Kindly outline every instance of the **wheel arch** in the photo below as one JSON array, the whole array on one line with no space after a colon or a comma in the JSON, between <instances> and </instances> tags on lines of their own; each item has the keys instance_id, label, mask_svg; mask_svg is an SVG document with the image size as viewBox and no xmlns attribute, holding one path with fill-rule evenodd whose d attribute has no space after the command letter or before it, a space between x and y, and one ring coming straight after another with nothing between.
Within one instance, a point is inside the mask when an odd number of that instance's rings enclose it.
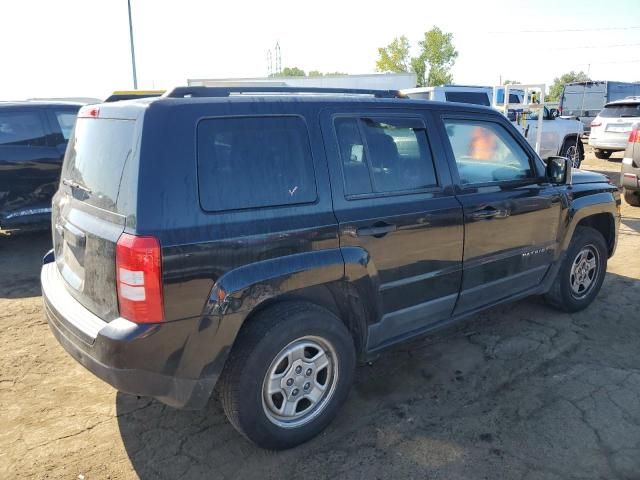
<instances>
[{"instance_id":1,"label":"wheel arch","mask_svg":"<svg viewBox=\"0 0 640 480\"><path fill-rule=\"evenodd\" d=\"M576 140L576 145L579 151L580 160L584 160L585 156L584 147L581 140L580 141L580 136L574 133L569 133L564 136L563 140L560 145L558 153L559 155L565 148L567 142Z\"/></svg>"},{"instance_id":2,"label":"wheel arch","mask_svg":"<svg viewBox=\"0 0 640 480\"><path fill-rule=\"evenodd\" d=\"M368 254L360 248L326 250L276 258L241 267L222 276L213 286L202 315L218 317L230 347L242 327L258 313L276 304L292 301L305 301L327 309L342 320L352 335L357 353L364 356L367 349L368 325L379 316L379 300L376 295L377 273L370 263Z\"/></svg>"},{"instance_id":3,"label":"wheel arch","mask_svg":"<svg viewBox=\"0 0 640 480\"><path fill-rule=\"evenodd\" d=\"M595 194L582 196L573 200L570 210L568 220L568 225L565 237L562 243L562 250L566 251L575 232L576 227L581 226L593 228L602 234L607 244L609 258L614 254L617 242L617 235L619 223L619 212L618 207L620 203L619 195L617 195L612 192L601 192Z\"/></svg>"}]
</instances>

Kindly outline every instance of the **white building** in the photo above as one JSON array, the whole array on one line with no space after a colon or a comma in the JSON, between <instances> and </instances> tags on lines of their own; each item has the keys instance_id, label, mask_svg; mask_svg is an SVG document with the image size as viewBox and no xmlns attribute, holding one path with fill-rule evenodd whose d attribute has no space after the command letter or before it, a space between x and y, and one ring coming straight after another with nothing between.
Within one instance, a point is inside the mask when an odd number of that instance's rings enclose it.
<instances>
[{"instance_id":1,"label":"white building","mask_svg":"<svg viewBox=\"0 0 640 480\"><path fill-rule=\"evenodd\" d=\"M202 86L215 87L244 86L248 87L267 86L306 87L337 88L371 89L390 90L397 90L416 87L417 77L412 73L400 73L398 74L374 74L296 77L273 77L251 78L232 78L210 79L200 78L187 80L188 86Z\"/></svg>"}]
</instances>

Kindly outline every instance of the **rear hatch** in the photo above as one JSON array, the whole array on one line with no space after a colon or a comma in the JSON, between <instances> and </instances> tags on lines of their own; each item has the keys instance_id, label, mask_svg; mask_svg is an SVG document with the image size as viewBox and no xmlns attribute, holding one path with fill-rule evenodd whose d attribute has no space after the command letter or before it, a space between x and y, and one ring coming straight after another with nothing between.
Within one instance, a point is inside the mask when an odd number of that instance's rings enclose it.
<instances>
[{"instance_id":1,"label":"rear hatch","mask_svg":"<svg viewBox=\"0 0 640 480\"><path fill-rule=\"evenodd\" d=\"M89 310L107 322L119 316L116 286L115 255L116 243L126 227L127 219L135 219L134 210L137 179L138 129L142 120L136 120L137 109L106 109L102 106L89 106L82 109L66 151L59 189L53 199L52 212L53 239L57 268L70 294Z\"/></svg>"},{"instance_id":2,"label":"rear hatch","mask_svg":"<svg viewBox=\"0 0 640 480\"><path fill-rule=\"evenodd\" d=\"M592 126L594 137L601 138L624 144L627 140L632 129L633 124L640 121L640 102L629 102L627 103L621 103L609 104L605 106Z\"/></svg>"}]
</instances>

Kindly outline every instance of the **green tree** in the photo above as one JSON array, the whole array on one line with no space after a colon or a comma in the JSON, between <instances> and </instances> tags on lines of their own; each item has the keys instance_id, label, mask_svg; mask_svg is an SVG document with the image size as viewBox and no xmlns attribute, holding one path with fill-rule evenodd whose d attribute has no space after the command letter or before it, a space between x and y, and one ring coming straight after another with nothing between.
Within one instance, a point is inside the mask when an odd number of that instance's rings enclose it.
<instances>
[{"instance_id":1,"label":"green tree","mask_svg":"<svg viewBox=\"0 0 640 480\"><path fill-rule=\"evenodd\" d=\"M280 74L272 74L273 77L302 77L306 76L305 71L297 67L286 67L284 68L283 68Z\"/></svg>"},{"instance_id":2,"label":"green tree","mask_svg":"<svg viewBox=\"0 0 640 480\"><path fill-rule=\"evenodd\" d=\"M426 77L421 80L419 75L418 82L420 86L434 86L452 83L453 79L452 75L450 71L455 63L458 53L453 44L453 33L445 33L438 27L434 26L432 29L424 33L423 40L419 41L420 53L419 58L423 64L428 65L428 73ZM415 68L419 63L412 60L412 64ZM418 70L415 74L419 74Z\"/></svg>"},{"instance_id":3,"label":"green tree","mask_svg":"<svg viewBox=\"0 0 640 480\"><path fill-rule=\"evenodd\" d=\"M344 72L340 72L336 71L337 72L328 72L323 75L328 76L343 76L348 75L348 74Z\"/></svg>"},{"instance_id":4,"label":"green tree","mask_svg":"<svg viewBox=\"0 0 640 480\"><path fill-rule=\"evenodd\" d=\"M376 70L381 72L396 73L401 73L408 72L410 67L410 53L409 55L410 43L405 35L394 38L392 42L385 47L378 48L378 59L376 62Z\"/></svg>"},{"instance_id":5,"label":"green tree","mask_svg":"<svg viewBox=\"0 0 640 480\"><path fill-rule=\"evenodd\" d=\"M410 45L406 36L397 37L386 47L378 48L378 59L376 63L376 70L383 72L397 73L412 72L416 74L418 86L432 86L452 83L453 79L450 71L458 54L452 42L453 34L445 33L436 26L424 33L423 40L419 41L420 54L416 57L410 57Z\"/></svg>"},{"instance_id":6,"label":"green tree","mask_svg":"<svg viewBox=\"0 0 640 480\"><path fill-rule=\"evenodd\" d=\"M571 71L560 76L555 78L551 86L550 86L548 95L546 96L546 100L550 101L555 102L559 101L562 90L565 84L573 82L587 81L592 80L582 71L577 72Z\"/></svg>"},{"instance_id":7,"label":"green tree","mask_svg":"<svg viewBox=\"0 0 640 480\"><path fill-rule=\"evenodd\" d=\"M317 70L311 70L313 71L309 71L308 74L309 77L319 77L324 75L323 73Z\"/></svg>"},{"instance_id":8,"label":"green tree","mask_svg":"<svg viewBox=\"0 0 640 480\"><path fill-rule=\"evenodd\" d=\"M424 61L421 57L411 57L411 68L412 72L416 74L417 80L417 86L426 86L426 77L425 79L426 71L426 65Z\"/></svg>"},{"instance_id":9,"label":"green tree","mask_svg":"<svg viewBox=\"0 0 640 480\"><path fill-rule=\"evenodd\" d=\"M520 84L520 82L515 80L505 80L503 83L503 85L512 84Z\"/></svg>"}]
</instances>

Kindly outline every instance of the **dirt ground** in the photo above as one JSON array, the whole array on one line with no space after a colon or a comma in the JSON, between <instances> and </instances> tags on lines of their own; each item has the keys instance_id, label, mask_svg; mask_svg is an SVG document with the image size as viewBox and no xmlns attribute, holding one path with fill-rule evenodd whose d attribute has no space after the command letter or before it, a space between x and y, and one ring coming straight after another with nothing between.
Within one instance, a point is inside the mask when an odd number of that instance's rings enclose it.
<instances>
[{"instance_id":1,"label":"dirt ground","mask_svg":"<svg viewBox=\"0 0 640 480\"><path fill-rule=\"evenodd\" d=\"M120 394L84 370L54 340L43 317L38 280L40 259L49 246L48 234L32 234L0 239L0 478L102 479L211 478L303 478L556 479L640 479L640 210L624 204L618 251L609 264L607 277L597 301L585 311L574 315L558 313L536 298L493 309L447 331L387 352L374 365L358 367L356 385L338 418L321 436L296 449L276 454L255 448L236 433L225 418L216 398L201 412L176 411L155 401ZM590 154L584 167L619 175L619 161L597 161Z\"/></svg>"}]
</instances>

